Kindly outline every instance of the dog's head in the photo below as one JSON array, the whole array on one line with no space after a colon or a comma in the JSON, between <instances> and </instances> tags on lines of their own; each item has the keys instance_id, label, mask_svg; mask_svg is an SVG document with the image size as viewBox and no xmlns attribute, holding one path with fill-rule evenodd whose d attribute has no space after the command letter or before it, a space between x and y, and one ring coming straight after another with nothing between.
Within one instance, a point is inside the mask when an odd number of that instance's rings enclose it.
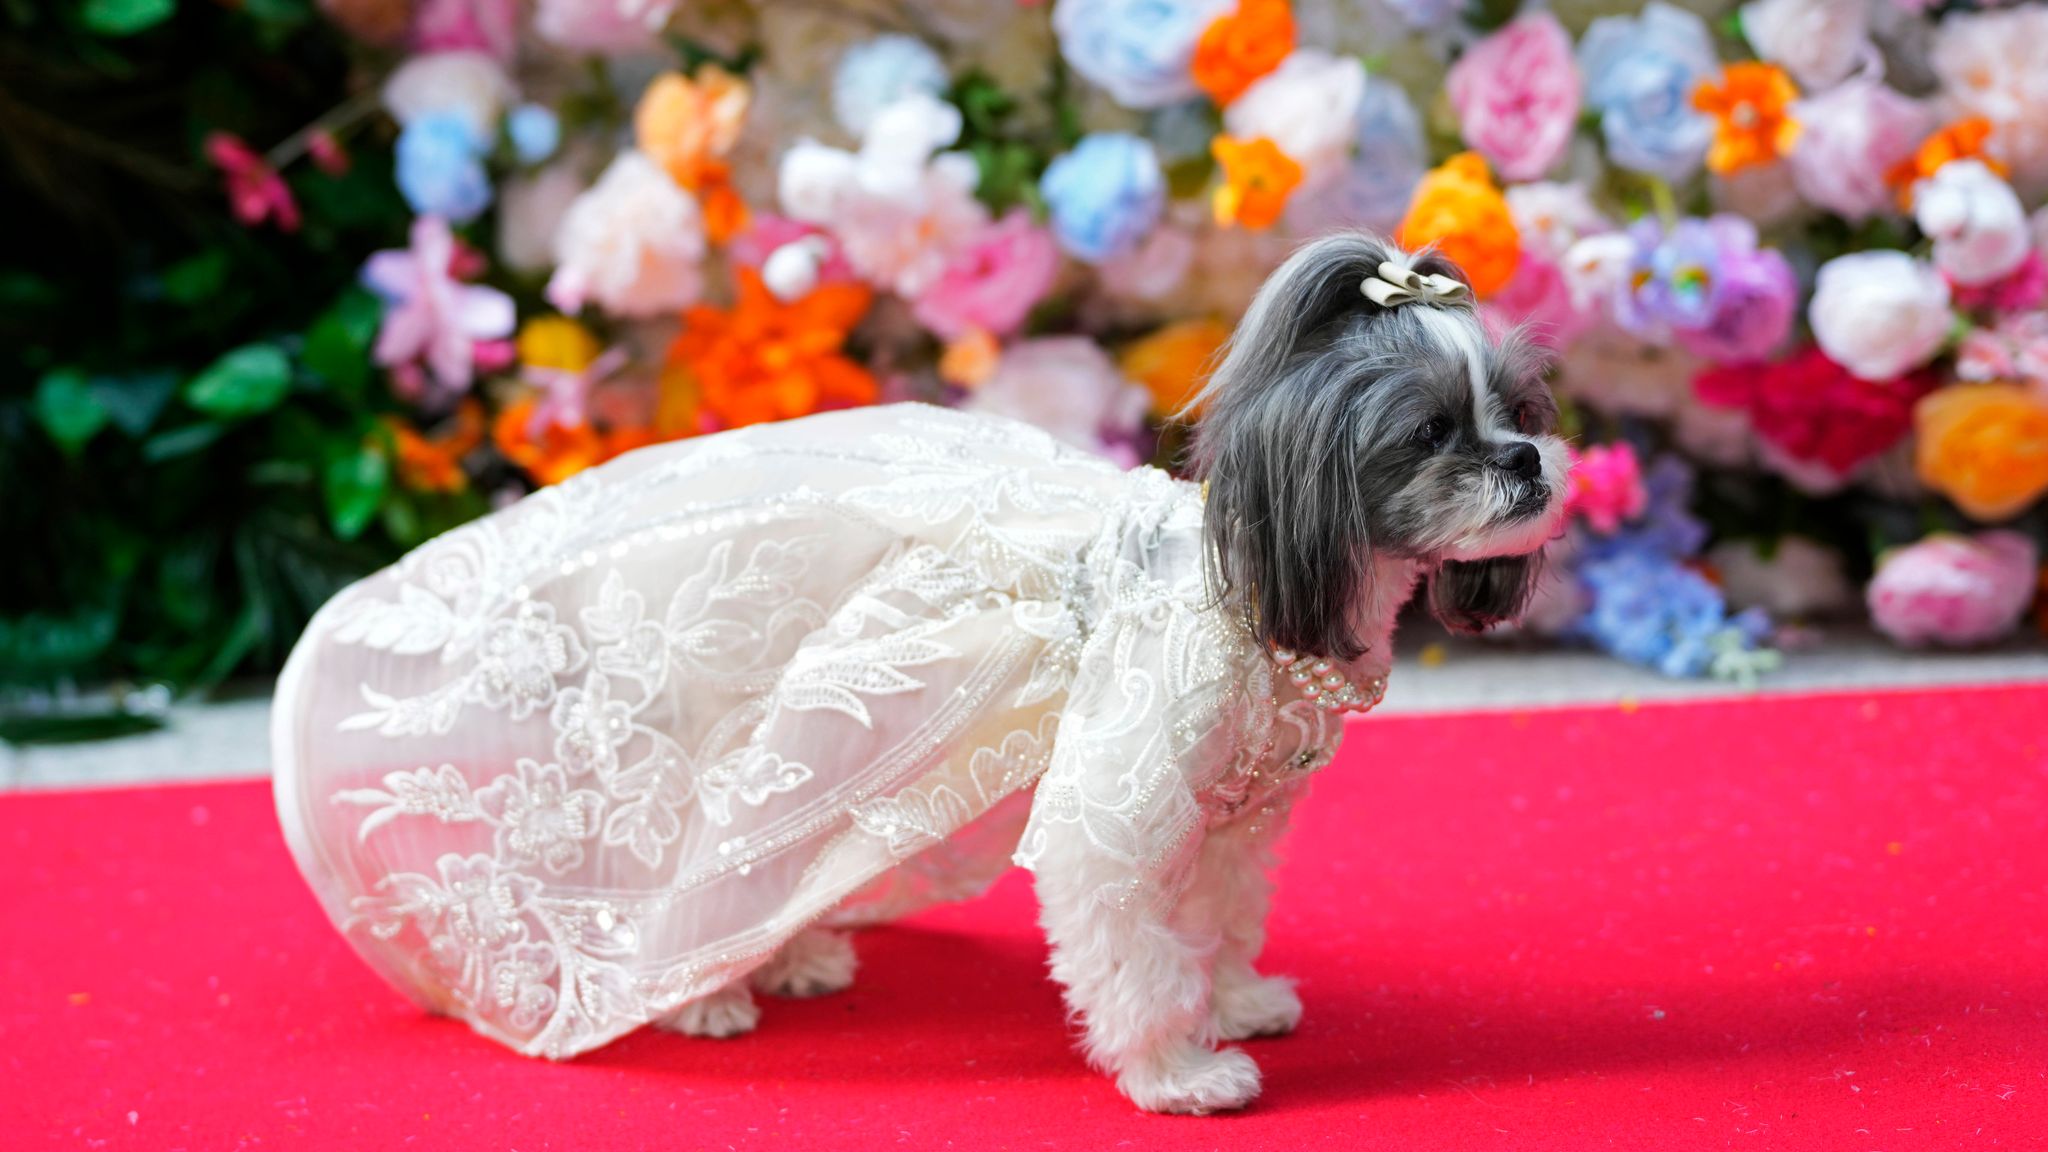
<instances>
[{"instance_id":1,"label":"dog's head","mask_svg":"<svg viewBox=\"0 0 2048 1152\"><path fill-rule=\"evenodd\" d=\"M1457 267L1433 252L1415 256L1373 236L1344 232L1304 245L1263 285L1195 406L1202 410L1193 448L1194 471L1209 484L1207 526L1219 591L1236 598L1262 643L1349 660L1365 650L1355 610L1366 594L1376 555L1413 559L1432 572L1428 603L1448 627L1469 632L1520 615L1535 581L1542 547L1561 524L1569 463L1538 349L1516 334L1490 338L1468 292L1443 292L1446 280L1427 280L1417 293L1388 293L1382 265L1465 283ZM1367 280L1379 280L1381 303L1367 294Z\"/></svg>"}]
</instances>

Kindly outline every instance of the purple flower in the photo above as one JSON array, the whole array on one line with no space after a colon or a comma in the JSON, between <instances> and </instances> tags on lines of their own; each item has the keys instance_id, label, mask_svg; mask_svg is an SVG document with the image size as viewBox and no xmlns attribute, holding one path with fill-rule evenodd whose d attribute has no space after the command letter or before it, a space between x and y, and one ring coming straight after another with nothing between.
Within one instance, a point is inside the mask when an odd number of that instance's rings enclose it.
<instances>
[{"instance_id":1,"label":"purple flower","mask_svg":"<svg viewBox=\"0 0 2048 1152\"><path fill-rule=\"evenodd\" d=\"M1655 339L1675 335L1689 350L1703 357L1727 363L1764 360L1791 331L1798 287L1788 262L1774 250L1758 248L1755 226L1741 217L1724 214L1705 219L1685 217L1667 231L1654 221L1640 221L1629 231L1637 250L1616 304L1616 319L1631 332Z\"/></svg>"},{"instance_id":2,"label":"purple flower","mask_svg":"<svg viewBox=\"0 0 2048 1152\"><path fill-rule=\"evenodd\" d=\"M1718 280L1713 289L1714 307L1705 325L1697 329L1679 329L1680 342L1697 356L1723 363L1747 363L1767 360L1790 333L1797 307L1798 285L1789 263L1777 250L1754 248L1754 232L1744 224L1749 242L1725 247L1720 255Z\"/></svg>"},{"instance_id":3,"label":"purple flower","mask_svg":"<svg viewBox=\"0 0 2048 1152\"><path fill-rule=\"evenodd\" d=\"M365 265L361 281L386 302L386 310L372 355L378 364L392 368L423 364L439 395L422 399L446 399L467 391L472 382L478 343L500 340L511 333L515 318L514 301L497 289L458 282L451 271L456 259L456 243L447 222L434 216L421 216L412 223L410 248L375 252Z\"/></svg>"}]
</instances>

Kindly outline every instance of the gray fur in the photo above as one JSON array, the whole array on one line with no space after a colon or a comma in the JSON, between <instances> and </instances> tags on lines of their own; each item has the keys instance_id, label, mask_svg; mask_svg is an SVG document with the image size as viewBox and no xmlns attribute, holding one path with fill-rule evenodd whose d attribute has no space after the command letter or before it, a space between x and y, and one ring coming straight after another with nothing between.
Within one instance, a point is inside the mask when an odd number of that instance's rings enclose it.
<instances>
[{"instance_id":1,"label":"gray fur","mask_svg":"<svg viewBox=\"0 0 2048 1152\"><path fill-rule=\"evenodd\" d=\"M1437 569L1430 605L1454 627L1519 615L1537 573L1536 553L1554 524L1562 494L1566 453L1553 433L1557 411L1543 379L1543 357L1519 333L1493 341L1471 303L1374 305L1360 288L1384 259L1464 281L1462 271L1432 251L1413 256L1370 234L1341 232L1303 245L1262 286L1214 373L1189 410L1202 410L1191 450L1193 473L1209 484L1206 518L1213 589L1245 617L1263 644L1349 660L1366 648L1352 617L1379 555L1421 560ZM1422 432L1435 421L1444 433L1440 445L1426 444Z\"/></svg>"}]
</instances>

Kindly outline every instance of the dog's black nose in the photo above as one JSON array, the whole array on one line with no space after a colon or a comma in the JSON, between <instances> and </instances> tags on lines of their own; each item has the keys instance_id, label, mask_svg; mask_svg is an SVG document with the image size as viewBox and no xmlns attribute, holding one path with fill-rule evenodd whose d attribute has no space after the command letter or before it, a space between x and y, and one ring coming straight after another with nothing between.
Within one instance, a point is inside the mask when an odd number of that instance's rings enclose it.
<instances>
[{"instance_id":1,"label":"dog's black nose","mask_svg":"<svg viewBox=\"0 0 2048 1152\"><path fill-rule=\"evenodd\" d=\"M1539 451L1533 443L1526 441L1516 441L1499 447L1494 454L1494 464L1524 480L1533 480L1540 474L1542 464Z\"/></svg>"}]
</instances>

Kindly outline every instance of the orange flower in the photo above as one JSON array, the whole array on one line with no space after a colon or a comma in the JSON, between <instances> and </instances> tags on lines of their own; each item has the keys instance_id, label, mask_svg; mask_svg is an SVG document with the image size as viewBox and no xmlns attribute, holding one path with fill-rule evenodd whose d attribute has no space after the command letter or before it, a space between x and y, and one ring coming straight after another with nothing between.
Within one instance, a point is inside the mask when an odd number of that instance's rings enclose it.
<instances>
[{"instance_id":1,"label":"orange flower","mask_svg":"<svg viewBox=\"0 0 2048 1152\"><path fill-rule=\"evenodd\" d=\"M483 412L476 400L468 399L458 407L452 426L432 437L426 436L397 418L387 417L385 423L392 437L396 465L401 483L413 491L443 493L459 492L468 486L468 478L460 462L482 443Z\"/></svg>"},{"instance_id":2,"label":"orange flower","mask_svg":"<svg viewBox=\"0 0 2048 1152\"><path fill-rule=\"evenodd\" d=\"M706 236L713 244L723 245L747 229L750 218L750 210L730 181L730 167L722 162L705 162L702 173L702 181L697 190Z\"/></svg>"},{"instance_id":3,"label":"orange flower","mask_svg":"<svg viewBox=\"0 0 2048 1152\"><path fill-rule=\"evenodd\" d=\"M1507 284L1518 266L1520 249L1518 231L1503 195L1493 183L1484 160L1477 153L1468 151L1453 156L1425 175L1417 187L1397 235L1398 243L1412 250L1433 246L1460 267L1470 280L1476 296L1488 298Z\"/></svg>"},{"instance_id":4,"label":"orange flower","mask_svg":"<svg viewBox=\"0 0 2048 1152\"><path fill-rule=\"evenodd\" d=\"M800 416L826 409L873 403L879 389L872 375L841 352L846 338L867 310L872 295L865 286L853 283L826 284L795 302L783 303L765 288L757 271L739 269L739 300L729 311L700 305L685 313L685 328L670 348L670 361L685 365L695 378L700 406L727 428Z\"/></svg>"},{"instance_id":5,"label":"orange flower","mask_svg":"<svg viewBox=\"0 0 2048 1152\"><path fill-rule=\"evenodd\" d=\"M1957 384L1926 395L1915 408L1917 473L1930 487L1947 495L1971 518L1987 522L2008 519L2027 508L2048 489L2048 402L2018 385L2002 383Z\"/></svg>"},{"instance_id":6,"label":"orange flower","mask_svg":"<svg viewBox=\"0 0 2048 1152\"><path fill-rule=\"evenodd\" d=\"M1715 136L1707 156L1707 165L1713 172L1724 175L1772 163L1789 150L1799 134L1800 124L1789 115L1789 106L1798 96L1797 86L1781 68L1760 62L1750 61L1728 64L1718 85L1704 81L1693 93L1694 107L1715 117Z\"/></svg>"},{"instance_id":7,"label":"orange flower","mask_svg":"<svg viewBox=\"0 0 2048 1152\"><path fill-rule=\"evenodd\" d=\"M1222 168L1226 183L1215 191L1212 205L1216 222L1222 226L1239 225L1256 231L1272 227L1284 210L1289 196L1302 180L1303 169L1271 140L1263 137L1244 141L1225 135L1212 140L1211 153Z\"/></svg>"},{"instance_id":8,"label":"orange flower","mask_svg":"<svg viewBox=\"0 0 2048 1152\"><path fill-rule=\"evenodd\" d=\"M504 456L543 485L557 483L600 462L608 456L597 431L588 422L569 427L548 421L535 436L533 415L536 399L527 397L502 409L492 424L493 441Z\"/></svg>"},{"instance_id":9,"label":"orange flower","mask_svg":"<svg viewBox=\"0 0 2048 1152\"><path fill-rule=\"evenodd\" d=\"M1920 181L1931 177L1950 161L1976 158L2002 177L2008 173L2007 165L1985 152L1994 127L1988 118L1978 116L1961 119L1938 130L1925 139L1912 157L1894 166L1886 175L1887 182L1898 189L1901 209L1910 212L1915 187Z\"/></svg>"},{"instance_id":10,"label":"orange flower","mask_svg":"<svg viewBox=\"0 0 2048 1152\"><path fill-rule=\"evenodd\" d=\"M1201 318L1175 322L1126 347L1120 357L1120 367L1126 377L1146 388L1151 395L1153 412L1169 417L1181 411L1197 392L1213 366L1217 354L1230 337L1230 327L1213 319Z\"/></svg>"},{"instance_id":11,"label":"orange flower","mask_svg":"<svg viewBox=\"0 0 2048 1152\"><path fill-rule=\"evenodd\" d=\"M729 152L737 141L752 95L745 81L710 63L700 68L693 80L673 71L657 77L644 92L634 114L635 137L641 151L656 161L684 188L696 190L707 177L706 165Z\"/></svg>"},{"instance_id":12,"label":"orange flower","mask_svg":"<svg viewBox=\"0 0 2048 1152\"><path fill-rule=\"evenodd\" d=\"M1228 105L1257 80L1274 70L1294 49L1297 36L1288 0L1241 0L1235 10L1212 21L1200 37L1190 64L1193 78L1218 106Z\"/></svg>"},{"instance_id":13,"label":"orange flower","mask_svg":"<svg viewBox=\"0 0 2048 1152\"><path fill-rule=\"evenodd\" d=\"M946 382L967 389L977 388L994 374L1000 360L1001 346L992 334L981 328L970 328L961 338L950 343L944 349L938 365L939 376Z\"/></svg>"}]
</instances>

